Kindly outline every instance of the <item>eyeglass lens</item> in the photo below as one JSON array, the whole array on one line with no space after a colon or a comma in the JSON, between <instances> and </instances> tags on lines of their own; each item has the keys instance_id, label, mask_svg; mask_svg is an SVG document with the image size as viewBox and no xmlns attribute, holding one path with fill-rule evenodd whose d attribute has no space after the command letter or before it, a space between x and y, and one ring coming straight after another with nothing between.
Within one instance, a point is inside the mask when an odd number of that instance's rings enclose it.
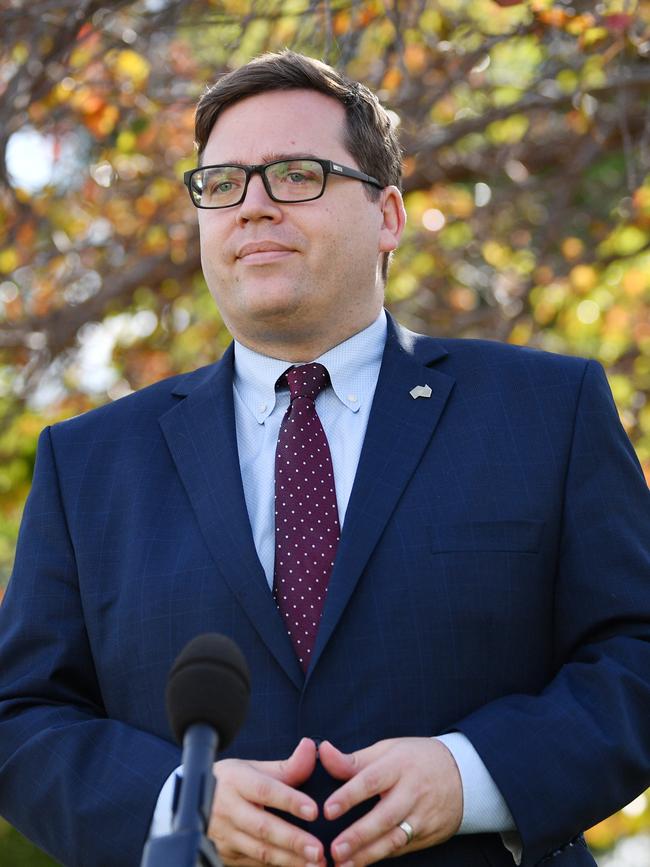
<instances>
[{"instance_id":1,"label":"eyeglass lens","mask_svg":"<svg viewBox=\"0 0 650 867\"><path fill-rule=\"evenodd\" d=\"M324 172L322 166L317 162L305 159L274 162L267 166L263 170L269 188L276 199L283 202L297 202L319 197L322 192L324 184ZM246 171L240 166L219 166L201 169L192 175L191 190L195 202L202 207L225 207L239 203L243 197L246 181Z\"/></svg>"}]
</instances>

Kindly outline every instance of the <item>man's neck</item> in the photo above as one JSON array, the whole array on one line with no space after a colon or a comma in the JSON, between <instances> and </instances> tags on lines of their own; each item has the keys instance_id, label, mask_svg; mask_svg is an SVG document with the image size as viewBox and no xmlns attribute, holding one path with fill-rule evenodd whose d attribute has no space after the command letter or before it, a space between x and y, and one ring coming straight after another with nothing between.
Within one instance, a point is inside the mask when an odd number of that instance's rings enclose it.
<instances>
[{"instance_id":1,"label":"man's neck","mask_svg":"<svg viewBox=\"0 0 650 867\"><path fill-rule=\"evenodd\" d=\"M266 334L264 339L252 338L248 335L234 334L235 339L244 346L255 352L268 357L282 360L294 364L308 363L318 358L334 347L342 343L364 330L374 322L379 314L379 310L364 321L330 334L317 333L307 336L302 340L294 338L288 339L278 337L274 339Z\"/></svg>"}]
</instances>

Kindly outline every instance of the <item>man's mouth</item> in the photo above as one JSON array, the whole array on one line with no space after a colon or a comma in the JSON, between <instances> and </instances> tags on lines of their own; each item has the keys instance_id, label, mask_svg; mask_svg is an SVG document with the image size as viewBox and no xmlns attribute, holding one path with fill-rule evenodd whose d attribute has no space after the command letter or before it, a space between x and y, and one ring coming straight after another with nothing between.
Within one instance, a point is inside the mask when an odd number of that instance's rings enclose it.
<instances>
[{"instance_id":1,"label":"man's mouth","mask_svg":"<svg viewBox=\"0 0 650 867\"><path fill-rule=\"evenodd\" d=\"M278 242L270 241L255 241L242 245L237 252L236 258L243 261L247 264L261 264L277 261L287 257L296 252L291 248Z\"/></svg>"}]
</instances>

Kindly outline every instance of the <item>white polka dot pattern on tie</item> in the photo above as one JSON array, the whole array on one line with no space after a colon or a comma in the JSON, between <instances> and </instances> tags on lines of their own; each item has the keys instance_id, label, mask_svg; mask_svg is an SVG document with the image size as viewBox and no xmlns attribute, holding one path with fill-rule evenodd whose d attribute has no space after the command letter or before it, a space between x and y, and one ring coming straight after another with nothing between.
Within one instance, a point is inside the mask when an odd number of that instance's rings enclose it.
<instances>
[{"instance_id":1,"label":"white polka dot pattern on tie","mask_svg":"<svg viewBox=\"0 0 650 867\"><path fill-rule=\"evenodd\" d=\"M315 399L320 391L329 385L329 376L323 364L313 363L289 369L277 383L289 385L291 402L282 422L276 450L275 491L276 546L275 559L274 590L276 600L302 667L307 670L315 641L328 583L336 555L340 532L333 472L329 445L315 406Z\"/></svg>"}]
</instances>

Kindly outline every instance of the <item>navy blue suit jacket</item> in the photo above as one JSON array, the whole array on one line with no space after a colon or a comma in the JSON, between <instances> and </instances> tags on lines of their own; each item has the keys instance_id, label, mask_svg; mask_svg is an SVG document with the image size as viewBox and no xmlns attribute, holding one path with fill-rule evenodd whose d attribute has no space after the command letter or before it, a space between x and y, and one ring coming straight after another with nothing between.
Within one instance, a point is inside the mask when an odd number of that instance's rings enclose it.
<instances>
[{"instance_id":1,"label":"navy blue suit jacket","mask_svg":"<svg viewBox=\"0 0 650 867\"><path fill-rule=\"evenodd\" d=\"M238 467L232 392L232 349L215 365L165 382L42 432L33 487L25 512L13 575L0 614L0 813L70 867L136 867L161 783L180 760L163 710L166 677L177 652L198 632L226 632L240 645L253 672L252 699L248 719L227 754L262 759L288 756L301 736L327 738L347 752L385 738L462 731L475 746L507 801L524 843L523 867L552 858L553 867L583 867L594 863L579 833L637 795L650 781L650 496L632 448L621 427L603 372L596 363L480 341L437 340L412 334L391 323L385 354L310 671L303 676L256 555ZM443 845L402 858L404 865L510 867L514 862L497 835L457 836ZM319 767L304 788L321 802L337 785ZM344 826L320 820L313 829L327 842ZM432 397L412 399L411 388L429 384Z\"/></svg>"}]
</instances>

